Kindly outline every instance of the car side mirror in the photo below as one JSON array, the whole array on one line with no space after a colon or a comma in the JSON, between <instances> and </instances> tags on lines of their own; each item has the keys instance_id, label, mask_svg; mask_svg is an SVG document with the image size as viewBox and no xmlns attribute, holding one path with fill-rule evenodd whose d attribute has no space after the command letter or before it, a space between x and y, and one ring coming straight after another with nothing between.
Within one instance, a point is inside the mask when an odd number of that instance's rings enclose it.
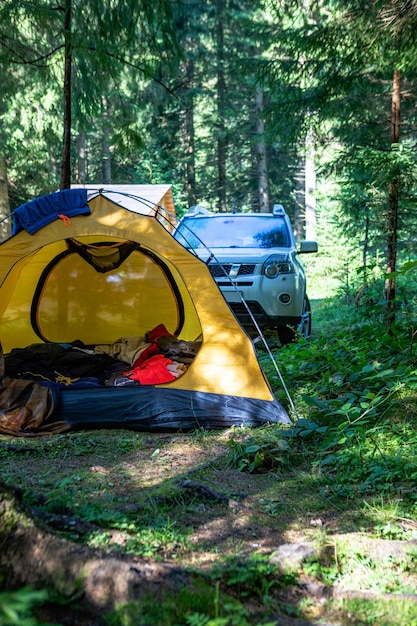
<instances>
[{"instance_id":1,"label":"car side mirror","mask_svg":"<svg viewBox=\"0 0 417 626\"><path fill-rule=\"evenodd\" d=\"M316 241L302 241L299 248L298 253L316 253L318 250L318 245Z\"/></svg>"}]
</instances>

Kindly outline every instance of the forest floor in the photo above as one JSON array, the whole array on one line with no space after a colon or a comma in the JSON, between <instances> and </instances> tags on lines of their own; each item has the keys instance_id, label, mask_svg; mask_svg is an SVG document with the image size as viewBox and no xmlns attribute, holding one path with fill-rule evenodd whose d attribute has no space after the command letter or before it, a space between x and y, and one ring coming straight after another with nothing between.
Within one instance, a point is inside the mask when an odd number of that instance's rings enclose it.
<instances>
[{"instance_id":1,"label":"forest floor","mask_svg":"<svg viewBox=\"0 0 417 626\"><path fill-rule=\"evenodd\" d=\"M253 444L253 431L232 429L220 432L199 432L188 434L156 434L101 430L21 440L0 437L0 476L6 483L22 490L24 503L54 532L109 556L119 555L137 564L165 563L201 574L213 592L205 605L191 596L177 597L174 608L152 606L152 601L135 608L113 610L109 615L87 613L75 603L45 605L35 613L39 620L64 626L109 624L113 626L258 625L294 626L358 624L417 625L417 599L416 542L409 533L404 541L381 539L376 530L377 522L371 504L360 498L356 500L334 497L327 478L318 472L313 453L305 447L282 452L271 467L249 473L244 451ZM404 520L404 533L410 531L413 522Z\"/></svg>"}]
</instances>

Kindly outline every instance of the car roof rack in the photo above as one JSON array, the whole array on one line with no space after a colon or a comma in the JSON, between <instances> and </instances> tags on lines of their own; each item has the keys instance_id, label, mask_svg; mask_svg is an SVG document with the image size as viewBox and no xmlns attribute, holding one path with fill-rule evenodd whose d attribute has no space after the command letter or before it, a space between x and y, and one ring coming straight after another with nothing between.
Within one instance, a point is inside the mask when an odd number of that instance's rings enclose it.
<instances>
[{"instance_id":1,"label":"car roof rack","mask_svg":"<svg viewBox=\"0 0 417 626\"><path fill-rule=\"evenodd\" d=\"M205 215L212 215L211 211L200 205L197 205L190 207L186 214L186 216L194 216L202 214Z\"/></svg>"},{"instance_id":2,"label":"car roof rack","mask_svg":"<svg viewBox=\"0 0 417 626\"><path fill-rule=\"evenodd\" d=\"M286 213L284 208L283 205L279 204L275 204L273 207L273 215L278 216L284 216Z\"/></svg>"}]
</instances>

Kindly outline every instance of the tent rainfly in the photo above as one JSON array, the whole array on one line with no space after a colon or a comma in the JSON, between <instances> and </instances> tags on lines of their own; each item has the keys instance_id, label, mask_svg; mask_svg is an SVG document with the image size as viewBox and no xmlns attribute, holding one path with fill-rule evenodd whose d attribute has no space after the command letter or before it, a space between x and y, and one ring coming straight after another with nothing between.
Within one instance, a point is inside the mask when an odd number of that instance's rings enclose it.
<instances>
[{"instance_id":1,"label":"tent rainfly","mask_svg":"<svg viewBox=\"0 0 417 626\"><path fill-rule=\"evenodd\" d=\"M111 186L105 189L97 186L77 186L32 200L13 211L13 233L0 246L0 432L16 435L37 435L74 429L125 428L143 431L168 431L227 428L233 425L254 426L271 423L289 423L288 415L273 395L260 367L251 341L235 319L204 263L183 247L172 236L175 214L171 185Z\"/></svg>"}]
</instances>

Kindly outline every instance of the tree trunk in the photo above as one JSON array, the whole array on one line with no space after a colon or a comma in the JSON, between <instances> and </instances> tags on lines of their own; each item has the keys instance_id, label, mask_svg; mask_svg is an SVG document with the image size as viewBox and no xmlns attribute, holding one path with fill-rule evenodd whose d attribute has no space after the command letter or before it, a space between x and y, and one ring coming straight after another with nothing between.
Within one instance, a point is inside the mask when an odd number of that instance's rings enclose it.
<instances>
[{"instance_id":1,"label":"tree trunk","mask_svg":"<svg viewBox=\"0 0 417 626\"><path fill-rule=\"evenodd\" d=\"M221 212L227 211L226 194L226 163L227 143L225 119L225 103L226 91L224 66L225 62L224 53L224 0L216 0L216 20L217 18L216 31L217 61L217 114L218 118L217 129L217 145L218 167L218 207Z\"/></svg>"},{"instance_id":2,"label":"tree trunk","mask_svg":"<svg viewBox=\"0 0 417 626\"><path fill-rule=\"evenodd\" d=\"M86 137L84 132L80 132L76 139L77 159L77 184L85 184L87 179L87 160L86 141Z\"/></svg>"},{"instance_id":3,"label":"tree trunk","mask_svg":"<svg viewBox=\"0 0 417 626\"><path fill-rule=\"evenodd\" d=\"M299 154L297 160L297 166L294 183L295 191L295 203L293 224L294 228L294 235L297 242L303 239L304 234L305 216L305 192L306 188L305 177L305 159L304 150L300 151L300 146L298 146Z\"/></svg>"},{"instance_id":4,"label":"tree trunk","mask_svg":"<svg viewBox=\"0 0 417 626\"><path fill-rule=\"evenodd\" d=\"M107 98L104 93L102 97L103 111L102 140L102 148L103 152L102 163L102 182L105 184L111 184L111 157L109 141L110 132L109 117L109 110Z\"/></svg>"},{"instance_id":5,"label":"tree trunk","mask_svg":"<svg viewBox=\"0 0 417 626\"><path fill-rule=\"evenodd\" d=\"M63 96L64 100L64 126L60 188L61 190L70 188L71 182L71 162L70 158L71 142L71 85L72 63L71 25L71 12L72 8L71 4L72 0L65 0L64 35L64 52L65 56L64 69L64 92Z\"/></svg>"},{"instance_id":6,"label":"tree trunk","mask_svg":"<svg viewBox=\"0 0 417 626\"><path fill-rule=\"evenodd\" d=\"M365 209L366 213L365 220L365 229L363 243L363 251L362 255L363 263L363 285L365 289L368 284L368 268L367 268L369 249L369 239L370 221L369 210L367 206Z\"/></svg>"},{"instance_id":7,"label":"tree trunk","mask_svg":"<svg viewBox=\"0 0 417 626\"><path fill-rule=\"evenodd\" d=\"M387 229L387 267L386 272L388 277L385 282L385 291L387 314L387 329L390 334L395 318L395 302L396 288L395 277L390 277L389 275L396 271L398 227L399 178L399 172L390 181L388 188L388 198L389 204L388 208ZM391 151L396 150L400 140L400 116L401 94L401 75L399 70L395 70L393 80L392 102L391 109Z\"/></svg>"},{"instance_id":8,"label":"tree trunk","mask_svg":"<svg viewBox=\"0 0 417 626\"><path fill-rule=\"evenodd\" d=\"M310 128L307 132L305 142L306 146L305 169L305 236L307 240L316 240L316 226L317 222L316 213L316 201L315 197L316 179L315 170L314 147L314 138L312 130Z\"/></svg>"},{"instance_id":9,"label":"tree trunk","mask_svg":"<svg viewBox=\"0 0 417 626\"><path fill-rule=\"evenodd\" d=\"M256 151L257 163L258 185L258 193L259 211L264 212L270 212L271 209L270 204L268 186L267 161L264 131L263 108L263 92L262 88L258 86L255 93L255 104L257 121L256 122L256 130L257 140Z\"/></svg>"},{"instance_id":10,"label":"tree trunk","mask_svg":"<svg viewBox=\"0 0 417 626\"><path fill-rule=\"evenodd\" d=\"M187 57L185 69L187 85L188 88L186 96L185 115L185 137L186 169L187 189L188 205L193 206L197 204L195 166L195 149L194 145L195 141L194 120L194 99L193 95L194 63L192 59Z\"/></svg>"},{"instance_id":11,"label":"tree trunk","mask_svg":"<svg viewBox=\"0 0 417 626\"><path fill-rule=\"evenodd\" d=\"M186 586L192 584L191 576L180 568L161 563L155 564L137 560L129 561L116 555L106 554L73 543L54 535L33 518L30 513L20 502L18 494L0 483L0 566L2 590L10 590L25 586L44 588L64 599L78 598L77 604L97 615L115 608L119 605L133 602L150 595L155 596L155 602L162 601L165 592L177 593Z\"/></svg>"},{"instance_id":12,"label":"tree trunk","mask_svg":"<svg viewBox=\"0 0 417 626\"><path fill-rule=\"evenodd\" d=\"M0 156L0 219L7 217L10 213L9 197L8 192L7 167L6 163L6 159L2 156ZM0 241L2 241L11 235L11 219L0 222Z\"/></svg>"}]
</instances>

